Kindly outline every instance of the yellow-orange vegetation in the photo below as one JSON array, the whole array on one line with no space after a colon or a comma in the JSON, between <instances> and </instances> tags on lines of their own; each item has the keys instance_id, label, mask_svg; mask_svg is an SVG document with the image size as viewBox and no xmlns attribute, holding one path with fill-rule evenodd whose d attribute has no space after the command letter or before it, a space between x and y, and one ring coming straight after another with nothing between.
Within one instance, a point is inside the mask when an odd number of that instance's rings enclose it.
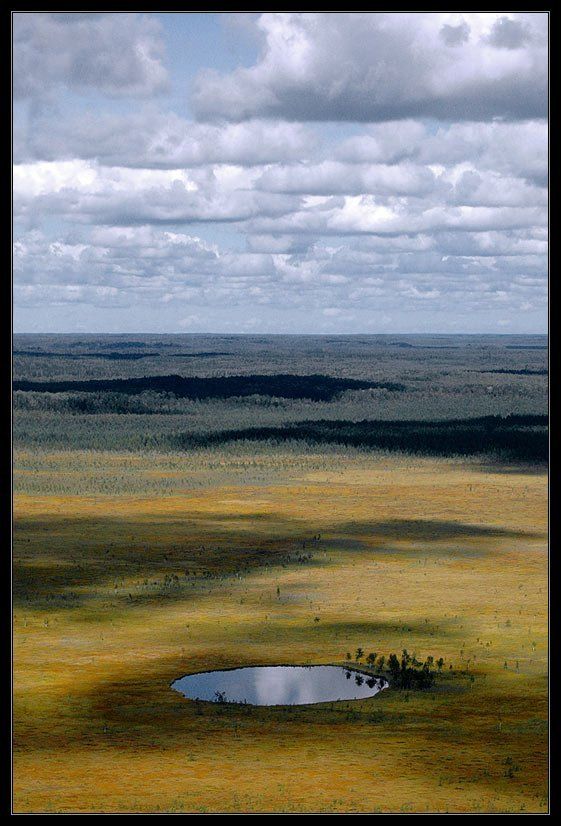
<instances>
[{"instance_id":1,"label":"yellow-orange vegetation","mask_svg":"<svg viewBox=\"0 0 561 826\"><path fill-rule=\"evenodd\" d=\"M290 469L290 456L279 471L277 456L268 479L223 478L224 463L207 467L204 488L176 488L163 495L41 495L19 492L15 501L14 615L14 808L16 812L331 812L543 812L547 806L547 478L543 473L457 462L373 456L341 462L318 458ZM188 672L244 664L341 662L359 647L385 655L403 650L446 660L442 678L428 691L387 690L367 701L285 709L190 703L168 687L172 680ZM139 456L137 473L170 475L166 461ZM60 475L80 462L71 453L51 457L51 472ZM118 454L110 467L119 471Z\"/></svg>"}]
</instances>

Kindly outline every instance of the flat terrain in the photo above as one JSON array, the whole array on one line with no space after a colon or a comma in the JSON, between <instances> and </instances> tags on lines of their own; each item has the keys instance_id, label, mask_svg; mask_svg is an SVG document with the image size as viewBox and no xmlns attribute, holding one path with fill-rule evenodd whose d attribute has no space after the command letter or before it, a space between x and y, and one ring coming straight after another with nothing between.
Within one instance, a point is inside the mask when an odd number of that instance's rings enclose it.
<instances>
[{"instance_id":1,"label":"flat terrain","mask_svg":"<svg viewBox=\"0 0 561 826\"><path fill-rule=\"evenodd\" d=\"M539 467L498 464L482 459L440 459L331 449L302 451L235 444L220 452L111 452L17 448L14 564L15 812L270 812L544 812L547 802L547 475ZM431 691L386 690L370 700L310 707L269 709L188 702L168 687L173 679L195 670L253 664L341 663L359 647L385 655L406 649L420 657L445 658L442 674Z\"/></svg>"},{"instance_id":2,"label":"flat terrain","mask_svg":"<svg viewBox=\"0 0 561 826\"><path fill-rule=\"evenodd\" d=\"M14 804L16 812L545 812L547 805L547 339L542 336L28 336L16 336L14 362ZM431 689L401 690L396 684L367 701L289 708L259 708L190 702L169 688L173 680L193 671L254 664L346 663L365 669L367 654L402 656L403 648L420 661L444 659Z\"/></svg>"}]
</instances>

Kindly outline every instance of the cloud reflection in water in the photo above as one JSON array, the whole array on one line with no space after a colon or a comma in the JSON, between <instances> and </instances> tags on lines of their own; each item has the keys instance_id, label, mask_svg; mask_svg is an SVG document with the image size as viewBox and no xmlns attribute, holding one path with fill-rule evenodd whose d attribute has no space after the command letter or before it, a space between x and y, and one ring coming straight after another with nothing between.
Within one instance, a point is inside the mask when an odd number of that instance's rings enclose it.
<instances>
[{"instance_id":1,"label":"cloud reflection in water","mask_svg":"<svg viewBox=\"0 0 561 826\"><path fill-rule=\"evenodd\" d=\"M187 675L173 682L171 687L188 698L208 701L246 703L254 705L300 705L341 700L362 699L373 696L388 685L384 678L364 674L348 668L337 666L264 666L224 670Z\"/></svg>"}]
</instances>

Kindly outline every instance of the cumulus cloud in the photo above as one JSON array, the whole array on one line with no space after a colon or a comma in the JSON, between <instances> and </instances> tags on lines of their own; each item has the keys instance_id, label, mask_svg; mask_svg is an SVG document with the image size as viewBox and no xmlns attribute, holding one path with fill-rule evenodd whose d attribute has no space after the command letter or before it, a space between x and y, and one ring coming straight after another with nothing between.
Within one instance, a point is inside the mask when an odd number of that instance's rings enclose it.
<instances>
[{"instance_id":1,"label":"cumulus cloud","mask_svg":"<svg viewBox=\"0 0 561 826\"><path fill-rule=\"evenodd\" d=\"M433 192L437 189L436 175L427 167L410 164L392 165L363 165L349 164L333 161L324 161L317 164L276 165L263 173L256 183L256 187L275 192L299 193L320 195L331 194L350 194L375 192L381 196L393 194L420 196Z\"/></svg>"},{"instance_id":2,"label":"cumulus cloud","mask_svg":"<svg viewBox=\"0 0 561 826\"><path fill-rule=\"evenodd\" d=\"M517 119L545 116L547 109L547 14L505 15L486 13L466 13L461 23L454 23L454 15L435 13L282 13L263 13L256 22L266 39L261 58L254 66L238 68L227 75L207 70L200 73L194 91L194 105L200 118L226 117L235 121L257 116L282 117L290 120L375 121L413 117L435 117L447 120L474 120L498 117Z\"/></svg>"},{"instance_id":3,"label":"cumulus cloud","mask_svg":"<svg viewBox=\"0 0 561 826\"><path fill-rule=\"evenodd\" d=\"M196 171L179 170L137 169L101 166L93 162L77 161L62 162L19 164L14 170L14 215L23 218L57 214L79 222L126 224L242 221L258 215L272 217L284 214L296 208L298 201L294 196L259 191L251 187L252 173L240 167L224 166Z\"/></svg>"},{"instance_id":4,"label":"cumulus cloud","mask_svg":"<svg viewBox=\"0 0 561 826\"><path fill-rule=\"evenodd\" d=\"M479 169L494 170L498 173L529 179L537 185L545 186L547 182L548 164L548 126L546 120L529 120L522 123L509 123L499 122L481 123L477 122L440 125L435 129L416 121L393 121L370 126L361 134L345 140L335 148L334 153L337 159L349 162L397 164L406 162L447 167L468 162Z\"/></svg>"},{"instance_id":5,"label":"cumulus cloud","mask_svg":"<svg viewBox=\"0 0 561 826\"><path fill-rule=\"evenodd\" d=\"M482 231L494 229L514 229L547 224L547 211L545 207L532 207L520 206L512 207L458 206L452 207L427 205L422 203L414 206L395 198L386 203L379 203L372 195L343 196L315 207L295 210L274 219L266 216L260 216L248 221L252 231L258 233L302 233L326 235L351 234L397 235L435 232L447 229L456 229L466 231Z\"/></svg>"},{"instance_id":6,"label":"cumulus cloud","mask_svg":"<svg viewBox=\"0 0 561 826\"><path fill-rule=\"evenodd\" d=\"M543 225L547 203L547 128L536 120L521 124L457 124L430 130L417 122L405 121L400 141L399 121L376 125L331 149L331 158L288 163L259 163L259 147L250 166L221 161L180 168L119 166L82 160L21 163L14 167L15 215L61 214L75 221L124 224L225 221L249 225L252 235L288 235L298 233L418 233L450 227L482 229L520 226L536 220ZM211 153L226 151L228 145L221 127L211 127L217 138ZM245 151L249 152L249 141L242 141Z\"/></svg>"},{"instance_id":7,"label":"cumulus cloud","mask_svg":"<svg viewBox=\"0 0 561 826\"><path fill-rule=\"evenodd\" d=\"M174 169L184 166L194 166L212 163L228 163L251 165L300 159L313 152L318 142L316 134L301 124L283 122L251 121L240 123L205 124L188 121L174 113L148 108L140 112L123 114L101 114L88 112L62 120L49 114L33 118L27 129L21 126L15 141L15 156L18 161L88 159L97 160L107 165Z\"/></svg>"},{"instance_id":8,"label":"cumulus cloud","mask_svg":"<svg viewBox=\"0 0 561 826\"><path fill-rule=\"evenodd\" d=\"M180 319L204 320L218 307L252 307L266 311L299 312L315 305L327 319L352 320L371 308L390 311L398 306L419 313L429 305L432 311L451 314L459 301L466 309L520 311L522 305L544 310L544 254L526 245L530 239L525 230L495 238L481 236L470 254L455 254L453 236L432 236L421 251L419 241L398 237L355 244L341 239L335 243L312 243L305 251L257 253L250 251L230 252L193 235L141 226L81 229L55 242L37 229L23 234L15 245L16 299L22 307L88 305L103 308L147 307L153 314L174 306ZM515 250L517 242L520 254L501 255L501 243L507 252Z\"/></svg>"},{"instance_id":9,"label":"cumulus cloud","mask_svg":"<svg viewBox=\"0 0 561 826\"><path fill-rule=\"evenodd\" d=\"M13 92L15 98L42 97L58 85L80 92L94 90L113 97L131 96L146 97L162 92L168 86L168 75L163 63L163 43L159 25L154 19L143 15L122 13L118 14L92 13L51 14L35 12L18 12L13 15L14 42L13 47Z\"/></svg>"},{"instance_id":10,"label":"cumulus cloud","mask_svg":"<svg viewBox=\"0 0 561 826\"><path fill-rule=\"evenodd\" d=\"M261 33L260 60L222 75L202 72L195 85L195 104L201 120L189 120L175 98L131 104L127 97L148 97L164 89L163 34L154 18L132 14L17 14L15 39L15 87L20 96L14 133L14 300L32 318L49 306L57 319L80 317L81 308L100 308L99 318L139 319L153 329L151 318L174 319L175 329L282 329L305 328L312 314L331 331L395 323L399 319L455 325L460 314L493 320L520 315L541 326L547 306L548 130L545 116L546 17L541 14L341 14L289 13L243 16L242 24ZM80 103L65 92L96 92Z\"/></svg>"}]
</instances>

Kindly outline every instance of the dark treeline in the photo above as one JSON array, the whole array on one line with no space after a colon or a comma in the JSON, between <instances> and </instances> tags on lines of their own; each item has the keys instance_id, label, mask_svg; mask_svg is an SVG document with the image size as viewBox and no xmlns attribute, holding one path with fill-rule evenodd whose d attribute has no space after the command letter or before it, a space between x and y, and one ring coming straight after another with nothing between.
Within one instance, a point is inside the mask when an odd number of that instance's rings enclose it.
<instances>
[{"instance_id":1,"label":"dark treeline","mask_svg":"<svg viewBox=\"0 0 561 826\"><path fill-rule=\"evenodd\" d=\"M505 345L505 349L514 350L547 350L549 345L536 345L526 344L524 345Z\"/></svg>"},{"instance_id":2,"label":"dark treeline","mask_svg":"<svg viewBox=\"0 0 561 826\"><path fill-rule=\"evenodd\" d=\"M499 374L522 375L548 375L548 369L490 369L486 370L481 370L477 372L489 374Z\"/></svg>"},{"instance_id":3,"label":"dark treeline","mask_svg":"<svg viewBox=\"0 0 561 826\"><path fill-rule=\"evenodd\" d=\"M390 346L393 346L406 349L425 349L448 350L452 349L456 350L460 349L459 345L426 345L414 344L406 342L390 342Z\"/></svg>"},{"instance_id":4,"label":"dark treeline","mask_svg":"<svg viewBox=\"0 0 561 826\"><path fill-rule=\"evenodd\" d=\"M51 351L14 350L12 355L19 356L76 360L89 359L119 360L128 361L133 361L146 358L163 357L167 359L172 358L206 358L219 357L233 355L232 353L224 352L203 352L181 353L168 353L162 354L158 352L124 352L112 351L102 352L68 353Z\"/></svg>"},{"instance_id":5,"label":"dark treeline","mask_svg":"<svg viewBox=\"0 0 561 826\"><path fill-rule=\"evenodd\" d=\"M260 441L303 441L309 444L339 444L421 454L445 456L456 455L500 454L511 459L543 462L548 460L548 417L541 415L512 415L507 417L493 416L469 419L441 421L376 421L366 420L358 422L335 420L306 421L281 427L262 427L222 431L199 435L188 433L169 436L170 442L174 448L207 447L233 441L247 440Z\"/></svg>"},{"instance_id":6,"label":"dark treeline","mask_svg":"<svg viewBox=\"0 0 561 826\"><path fill-rule=\"evenodd\" d=\"M259 395L291 399L308 399L312 401L330 401L346 390L373 389L377 388L392 391L405 390L404 385L393 382L377 382L362 380L337 378L325 375L306 375L279 374L215 377L184 377L177 375L170 375L120 379L41 381L18 380L13 383L14 390L58 393L73 392L116 392L134 396L149 391L172 393L177 397L195 399L224 398Z\"/></svg>"},{"instance_id":7,"label":"dark treeline","mask_svg":"<svg viewBox=\"0 0 561 826\"><path fill-rule=\"evenodd\" d=\"M149 336L145 341L131 340L124 340L114 339L111 335L108 340L104 340L104 336L96 336L94 340L96 348L103 349L142 349L148 347L174 347L172 342L160 340L152 340ZM88 347L92 346L92 342L83 340L72 340L72 346L81 347ZM60 336L56 336L51 337L56 340L60 340Z\"/></svg>"},{"instance_id":8,"label":"dark treeline","mask_svg":"<svg viewBox=\"0 0 561 826\"><path fill-rule=\"evenodd\" d=\"M203 352L181 353L177 353L165 354L165 358L208 358L224 356L232 356L236 353L228 352L213 351L211 352Z\"/></svg>"},{"instance_id":9,"label":"dark treeline","mask_svg":"<svg viewBox=\"0 0 561 826\"><path fill-rule=\"evenodd\" d=\"M49 351L36 351L14 350L12 355L31 357L50 358L74 360L91 359L115 360L132 361L159 356L160 354L156 352L146 352L140 353L134 352L120 353L115 351L101 352L91 352L75 354Z\"/></svg>"}]
</instances>

